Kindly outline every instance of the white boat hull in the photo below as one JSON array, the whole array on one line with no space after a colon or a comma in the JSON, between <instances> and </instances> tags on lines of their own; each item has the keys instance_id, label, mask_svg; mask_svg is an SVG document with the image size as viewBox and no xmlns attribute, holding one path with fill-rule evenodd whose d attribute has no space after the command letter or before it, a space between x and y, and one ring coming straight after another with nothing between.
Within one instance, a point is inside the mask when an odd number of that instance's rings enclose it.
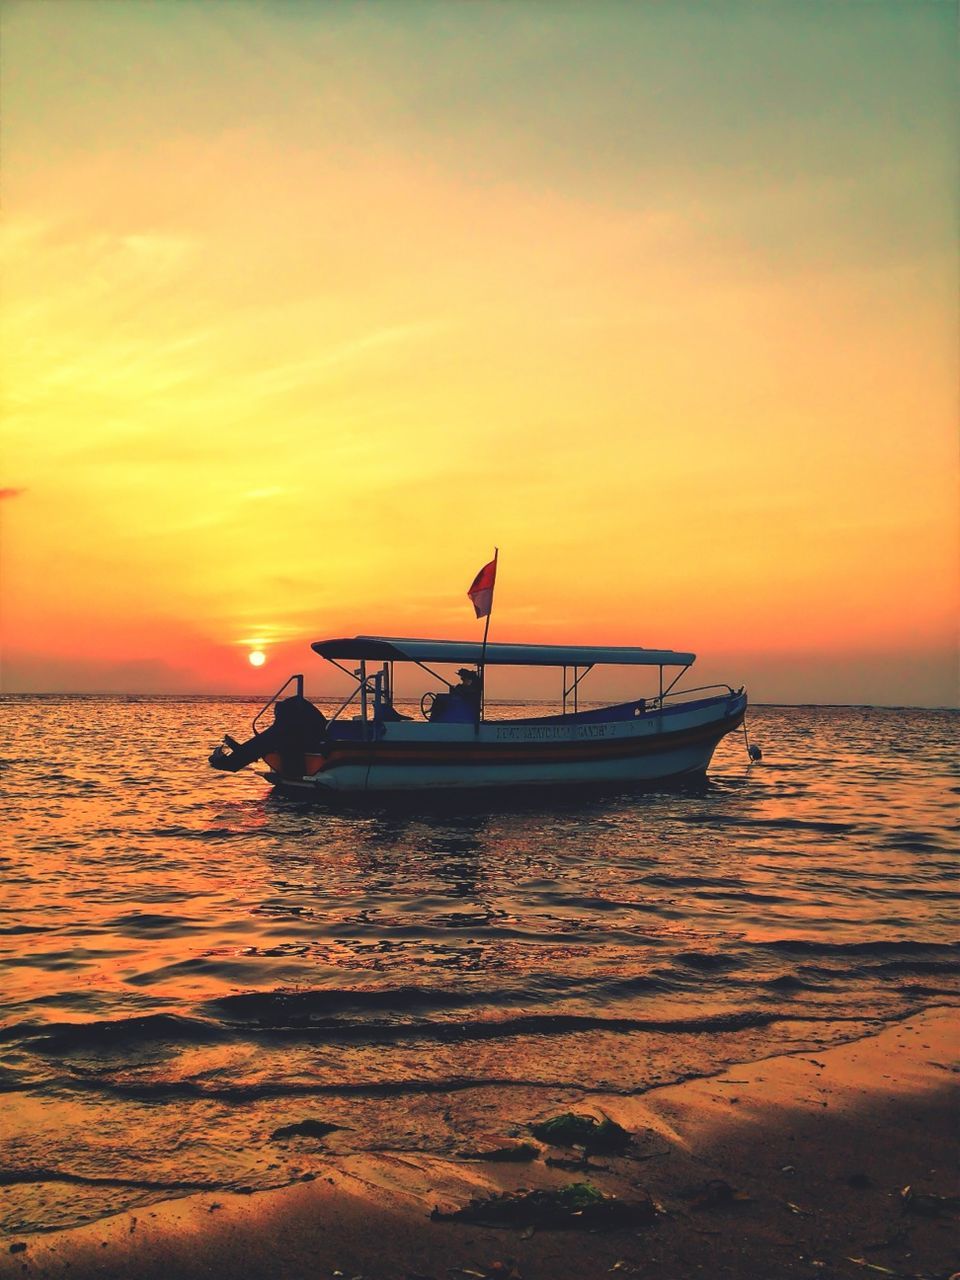
<instances>
[{"instance_id":1,"label":"white boat hull","mask_svg":"<svg viewBox=\"0 0 960 1280\"><path fill-rule=\"evenodd\" d=\"M553 722L517 721L485 722L480 725L439 725L406 721L388 724L377 741L338 742L328 753L307 760L308 771L298 778L267 773L269 780L298 793L352 793L490 789L616 783L644 783L705 773L720 739L742 723L747 697L739 693L628 720Z\"/></svg>"}]
</instances>

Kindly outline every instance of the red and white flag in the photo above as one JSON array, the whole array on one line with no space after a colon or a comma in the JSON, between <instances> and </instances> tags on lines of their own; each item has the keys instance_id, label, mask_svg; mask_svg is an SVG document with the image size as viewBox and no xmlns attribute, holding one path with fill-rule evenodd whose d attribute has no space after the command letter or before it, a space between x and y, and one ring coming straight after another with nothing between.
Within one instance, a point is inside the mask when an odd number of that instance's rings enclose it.
<instances>
[{"instance_id":1,"label":"red and white flag","mask_svg":"<svg viewBox=\"0 0 960 1280\"><path fill-rule=\"evenodd\" d=\"M483 567L476 576L467 593L474 607L477 619L491 614L497 566L497 552L494 559Z\"/></svg>"}]
</instances>

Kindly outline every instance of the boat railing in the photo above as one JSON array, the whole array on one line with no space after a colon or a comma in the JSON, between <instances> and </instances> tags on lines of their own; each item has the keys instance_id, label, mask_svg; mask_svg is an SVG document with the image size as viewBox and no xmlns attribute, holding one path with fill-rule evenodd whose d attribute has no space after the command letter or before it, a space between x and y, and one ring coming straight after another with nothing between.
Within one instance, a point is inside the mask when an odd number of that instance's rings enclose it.
<instances>
[{"instance_id":1,"label":"boat railing","mask_svg":"<svg viewBox=\"0 0 960 1280\"><path fill-rule=\"evenodd\" d=\"M727 684L718 683L704 686L683 689L664 693L645 700L645 709L650 710L655 710L662 707L668 701L689 699L693 695L700 695L713 691L724 691L731 696L740 691Z\"/></svg>"},{"instance_id":2,"label":"boat railing","mask_svg":"<svg viewBox=\"0 0 960 1280\"><path fill-rule=\"evenodd\" d=\"M281 687L263 706L253 719L252 726L254 734L258 733L257 725L266 712L277 702L290 684L296 682L296 695L301 698L304 696L304 677L301 673L289 677Z\"/></svg>"}]
</instances>

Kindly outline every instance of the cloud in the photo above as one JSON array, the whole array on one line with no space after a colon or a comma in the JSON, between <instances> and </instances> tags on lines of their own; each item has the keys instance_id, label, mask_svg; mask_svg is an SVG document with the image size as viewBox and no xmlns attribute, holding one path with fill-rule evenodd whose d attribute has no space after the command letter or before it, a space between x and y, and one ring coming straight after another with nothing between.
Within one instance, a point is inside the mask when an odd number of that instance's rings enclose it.
<instances>
[{"instance_id":1,"label":"cloud","mask_svg":"<svg viewBox=\"0 0 960 1280\"><path fill-rule=\"evenodd\" d=\"M6 487L4 488L0 488L0 500L8 499L12 499L22 495L26 490L22 488L12 487Z\"/></svg>"}]
</instances>

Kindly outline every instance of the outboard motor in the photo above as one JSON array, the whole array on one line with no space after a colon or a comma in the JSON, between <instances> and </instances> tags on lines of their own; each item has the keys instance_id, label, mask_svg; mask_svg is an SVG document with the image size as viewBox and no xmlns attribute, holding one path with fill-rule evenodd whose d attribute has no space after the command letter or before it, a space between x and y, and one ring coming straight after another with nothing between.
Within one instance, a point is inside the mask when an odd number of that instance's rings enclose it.
<instances>
[{"instance_id":1,"label":"outboard motor","mask_svg":"<svg viewBox=\"0 0 960 1280\"><path fill-rule=\"evenodd\" d=\"M270 727L241 745L228 735L224 735L224 743L230 750L228 754L222 745L217 747L209 758L209 764L216 769L229 772L236 772L268 754L279 754L282 762L282 773L289 777L301 777L304 771L304 754L322 749L327 726L327 719L320 710L305 698L298 694L279 701L274 705L274 722Z\"/></svg>"}]
</instances>

